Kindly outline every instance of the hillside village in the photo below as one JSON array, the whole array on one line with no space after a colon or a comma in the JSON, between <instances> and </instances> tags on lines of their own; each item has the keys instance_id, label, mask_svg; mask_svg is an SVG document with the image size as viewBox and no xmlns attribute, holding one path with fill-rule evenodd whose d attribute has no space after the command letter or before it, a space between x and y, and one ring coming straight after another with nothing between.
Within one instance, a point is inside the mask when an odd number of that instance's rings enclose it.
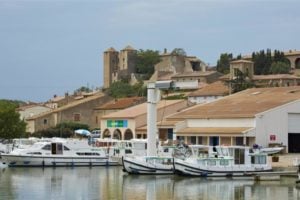
<instances>
[{"instance_id":1,"label":"hillside village","mask_svg":"<svg viewBox=\"0 0 300 200\"><path fill-rule=\"evenodd\" d=\"M254 74L254 64L248 56L230 62L230 70L229 74L223 74L210 67L201 59L194 56L175 54L165 49L160 55L160 62L154 66L154 72L149 79L144 81L145 86L148 82L168 80L176 82L198 81L198 89L181 91L168 94L168 97L177 94L182 94L184 98L169 101L165 94L157 107L157 126L160 140L169 142L176 139L184 140L187 144L234 145L252 145L256 143L265 146L284 145L286 152L300 152L300 147L296 145L296 141L300 139L300 88L300 78L297 74L300 61L300 51L285 52L285 56L289 59L292 73L284 74L258 75ZM129 97L116 99L110 96L105 92L114 82L119 81L125 76L129 77L129 81L132 85L138 82L138 76L134 71L136 54L137 50L129 45L120 51L110 48L103 52L103 78L104 82L102 91L82 92L71 95L67 93L63 96L55 96L47 102L40 104L29 104L18 108L21 118L27 122L26 132L32 133L53 127L62 122L73 122L86 124L92 129L101 129L101 137L108 137L120 139L147 138L147 108L146 97ZM234 93L232 85L239 77L240 72L247 75L245 79L255 87Z\"/></svg>"}]
</instances>

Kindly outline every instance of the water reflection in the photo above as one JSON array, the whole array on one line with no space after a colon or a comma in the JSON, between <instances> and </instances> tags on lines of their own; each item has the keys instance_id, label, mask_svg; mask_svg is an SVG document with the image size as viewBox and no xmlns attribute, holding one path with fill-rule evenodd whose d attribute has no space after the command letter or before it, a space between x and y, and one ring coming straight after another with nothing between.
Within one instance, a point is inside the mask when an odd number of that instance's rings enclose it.
<instances>
[{"instance_id":1,"label":"water reflection","mask_svg":"<svg viewBox=\"0 0 300 200\"><path fill-rule=\"evenodd\" d=\"M138 200L169 199L195 199L208 200L217 199L230 200L234 199L238 200L247 199L293 200L300 199L300 190L295 188L295 178L285 178L280 181L266 182L256 182L252 180L209 180L197 178L172 176L130 176L123 173L121 168L117 167L105 168L106 167L88 168L47 168L43 169L37 168L10 168L0 172L0 199L29 199L33 200L38 199L70 199L74 200L79 199L116 199L129 200L134 199Z\"/></svg>"}]
</instances>

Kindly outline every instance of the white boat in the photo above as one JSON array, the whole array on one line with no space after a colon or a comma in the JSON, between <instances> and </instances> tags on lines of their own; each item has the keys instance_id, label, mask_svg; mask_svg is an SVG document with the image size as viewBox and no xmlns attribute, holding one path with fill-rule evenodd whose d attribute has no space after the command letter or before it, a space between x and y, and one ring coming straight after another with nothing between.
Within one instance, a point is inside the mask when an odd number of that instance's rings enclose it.
<instances>
[{"instance_id":1,"label":"white boat","mask_svg":"<svg viewBox=\"0 0 300 200\"><path fill-rule=\"evenodd\" d=\"M261 153L265 153L269 155L275 154L278 153L283 150L283 147L268 147L264 148L260 148L257 150Z\"/></svg>"},{"instance_id":2,"label":"white boat","mask_svg":"<svg viewBox=\"0 0 300 200\"><path fill-rule=\"evenodd\" d=\"M207 155L192 156L183 160L179 159L175 159L174 163L175 167L175 173L183 175L197 176L208 177L219 177L246 176L250 176L256 173L269 171L273 170L271 166L268 162L267 155L266 153L255 152L253 153L249 147L237 146L218 146L214 148L215 152L209 150Z\"/></svg>"},{"instance_id":3,"label":"white boat","mask_svg":"<svg viewBox=\"0 0 300 200\"><path fill-rule=\"evenodd\" d=\"M122 157L127 156L125 157L141 156L145 156L146 154L146 149L147 145L145 139L138 139L124 140L120 140L108 138L99 138L95 140L95 147L104 148L106 149L108 156L115 160L118 160L120 165L122 165Z\"/></svg>"},{"instance_id":4,"label":"white boat","mask_svg":"<svg viewBox=\"0 0 300 200\"><path fill-rule=\"evenodd\" d=\"M41 167L54 166L52 167L61 166L105 166L118 165L118 161L113 159L108 156L105 148L94 147L90 147L84 139L83 141L77 140L72 140L52 139L51 141L41 142L36 142L30 147L23 149L16 149L9 153L1 154L3 160L7 163L9 167Z\"/></svg>"},{"instance_id":5,"label":"white boat","mask_svg":"<svg viewBox=\"0 0 300 200\"><path fill-rule=\"evenodd\" d=\"M169 157L163 156L165 157L153 156L155 157L147 156L139 156L135 157L123 157L123 171L128 173L131 174L154 174L158 175L167 174L173 174L174 172L173 161L173 157Z\"/></svg>"},{"instance_id":6,"label":"white boat","mask_svg":"<svg viewBox=\"0 0 300 200\"><path fill-rule=\"evenodd\" d=\"M174 159L173 155L174 147L172 146L158 146L158 151L156 156L123 156L122 159L123 171L128 173L131 174L153 174L158 175L167 174L173 174L174 172L174 164L173 166Z\"/></svg>"}]
</instances>

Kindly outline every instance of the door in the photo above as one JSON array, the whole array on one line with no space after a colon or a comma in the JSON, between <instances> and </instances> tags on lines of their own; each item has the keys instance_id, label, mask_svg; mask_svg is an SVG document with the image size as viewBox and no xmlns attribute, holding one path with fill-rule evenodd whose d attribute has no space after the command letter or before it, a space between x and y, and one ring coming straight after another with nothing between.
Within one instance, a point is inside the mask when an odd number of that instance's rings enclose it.
<instances>
[{"instance_id":1,"label":"door","mask_svg":"<svg viewBox=\"0 0 300 200\"><path fill-rule=\"evenodd\" d=\"M289 133L288 136L288 152L291 153L300 153L300 147L299 143L300 139L300 133Z\"/></svg>"}]
</instances>

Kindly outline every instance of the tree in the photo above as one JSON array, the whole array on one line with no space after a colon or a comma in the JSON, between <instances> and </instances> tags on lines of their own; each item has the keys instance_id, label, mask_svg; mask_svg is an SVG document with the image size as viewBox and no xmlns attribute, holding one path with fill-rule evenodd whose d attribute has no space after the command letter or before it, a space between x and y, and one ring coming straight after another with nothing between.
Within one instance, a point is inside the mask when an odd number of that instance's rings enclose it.
<instances>
[{"instance_id":1,"label":"tree","mask_svg":"<svg viewBox=\"0 0 300 200\"><path fill-rule=\"evenodd\" d=\"M150 77L154 72L154 68L155 64L159 63L160 61L159 51L147 50L145 51L141 49L137 52L136 72L137 73L141 74L145 74L145 79L149 79Z\"/></svg>"},{"instance_id":2,"label":"tree","mask_svg":"<svg viewBox=\"0 0 300 200\"><path fill-rule=\"evenodd\" d=\"M272 64L275 63L279 62L286 63L290 68L290 65L289 60L285 57L284 53L278 50L274 50L273 57L272 55L272 51L269 49L267 49L266 54L264 50L262 50L259 52L253 52L252 55L252 60L254 63L255 74L259 75L264 74L274 73L274 68L272 71L271 68Z\"/></svg>"},{"instance_id":3,"label":"tree","mask_svg":"<svg viewBox=\"0 0 300 200\"><path fill-rule=\"evenodd\" d=\"M290 68L289 64L288 64L284 62L279 61L277 62L273 62L270 69L270 73L275 74L284 74L289 73L290 69Z\"/></svg>"},{"instance_id":4,"label":"tree","mask_svg":"<svg viewBox=\"0 0 300 200\"><path fill-rule=\"evenodd\" d=\"M184 49L182 48L175 48L171 53L172 55L176 55L185 56L187 55Z\"/></svg>"},{"instance_id":5,"label":"tree","mask_svg":"<svg viewBox=\"0 0 300 200\"><path fill-rule=\"evenodd\" d=\"M9 139L17 138L22 136L25 132L26 128L26 123L20 119L20 115L15 110L17 107L15 103L12 103L4 100L0 100L0 138Z\"/></svg>"},{"instance_id":6,"label":"tree","mask_svg":"<svg viewBox=\"0 0 300 200\"><path fill-rule=\"evenodd\" d=\"M81 86L81 87L75 90L74 93L74 94L82 92L91 92L93 91L89 88L85 86Z\"/></svg>"},{"instance_id":7,"label":"tree","mask_svg":"<svg viewBox=\"0 0 300 200\"><path fill-rule=\"evenodd\" d=\"M241 70L235 69L237 70L237 74L235 79L229 81L230 86L232 91L232 93L234 93L244 90L248 88L250 88L254 86L252 82L248 79L247 80L247 75L240 71Z\"/></svg>"},{"instance_id":8,"label":"tree","mask_svg":"<svg viewBox=\"0 0 300 200\"><path fill-rule=\"evenodd\" d=\"M124 97L133 96L134 92L132 86L130 84L123 81L116 81L115 83L114 81L108 89L108 94L113 97L116 98L120 98Z\"/></svg>"},{"instance_id":9,"label":"tree","mask_svg":"<svg viewBox=\"0 0 300 200\"><path fill-rule=\"evenodd\" d=\"M233 57L231 53L230 54L228 53L225 53L221 54L219 59L217 63L217 71L221 73L228 74L230 70L230 62L232 61Z\"/></svg>"}]
</instances>

